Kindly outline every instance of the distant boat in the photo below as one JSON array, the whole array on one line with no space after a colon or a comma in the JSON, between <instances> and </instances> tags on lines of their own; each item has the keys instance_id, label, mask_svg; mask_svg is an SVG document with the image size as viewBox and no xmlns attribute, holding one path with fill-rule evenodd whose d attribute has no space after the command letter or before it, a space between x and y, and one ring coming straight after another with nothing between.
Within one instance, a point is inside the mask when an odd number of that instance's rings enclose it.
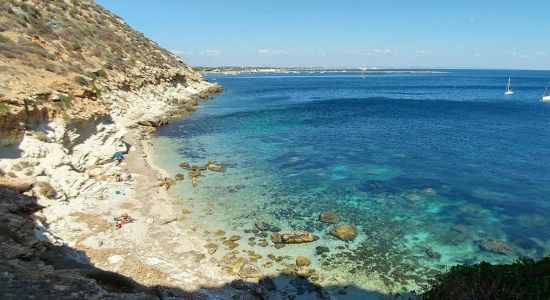
<instances>
[{"instance_id":1,"label":"distant boat","mask_svg":"<svg viewBox=\"0 0 550 300\"><path fill-rule=\"evenodd\" d=\"M513 95L514 93L511 89L511 81L509 77L505 92L504 91L504 95Z\"/></svg>"},{"instance_id":2,"label":"distant boat","mask_svg":"<svg viewBox=\"0 0 550 300\"><path fill-rule=\"evenodd\" d=\"M366 77L366 68L361 68L361 74L360 78L362 79L365 79Z\"/></svg>"},{"instance_id":3,"label":"distant boat","mask_svg":"<svg viewBox=\"0 0 550 300\"><path fill-rule=\"evenodd\" d=\"M550 92L548 92L548 89L550 85L550 82L549 82L546 87L545 91L541 100L543 102L550 102Z\"/></svg>"}]
</instances>

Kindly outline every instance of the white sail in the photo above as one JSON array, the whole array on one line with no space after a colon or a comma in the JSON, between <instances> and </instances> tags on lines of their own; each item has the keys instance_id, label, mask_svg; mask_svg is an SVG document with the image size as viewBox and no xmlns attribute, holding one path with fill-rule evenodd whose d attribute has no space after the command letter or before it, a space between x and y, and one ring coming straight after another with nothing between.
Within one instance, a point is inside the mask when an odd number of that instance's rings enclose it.
<instances>
[{"instance_id":1,"label":"white sail","mask_svg":"<svg viewBox=\"0 0 550 300\"><path fill-rule=\"evenodd\" d=\"M541 100L543 102L550 102L550 93L546 93L548 92L549 85L550 87L550 82L549 82L546 87L545 91Z\"/></svg>"},{"instance_id":2,"label":"white sail","mask_svg":"<svg viewBox=\"0 0 550 300\"><path fill-rule=\"evenodd\" d=\"M505 92L504 91L504 95L512 95L514 93L511 89L511 80L509 77Z\"/></svg>"}]
</instances>

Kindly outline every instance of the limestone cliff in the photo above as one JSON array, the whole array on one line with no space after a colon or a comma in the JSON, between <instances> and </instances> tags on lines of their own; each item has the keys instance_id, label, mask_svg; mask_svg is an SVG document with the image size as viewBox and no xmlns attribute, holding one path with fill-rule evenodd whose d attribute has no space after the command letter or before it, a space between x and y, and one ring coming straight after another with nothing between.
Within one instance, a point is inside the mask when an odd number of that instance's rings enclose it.
<instances>
[{"instance_id":1,"label":"limestone cliff","mask_svg":"<svg viewBox=\"0 0 550 300\"><path fill-rule=\"evenodd\" d=\"M84 266L77 266L77 271L57 272L56 266L42 257L47 249L66 249L67 242L57 237L55 230L62 230L70 212L85 211L96 201L104 200L109 190L109 180L120 171L111 158L115 151L131 149L124 138L130 131L140 141L152 128L163 124L172 117L188 114L199 101L220 90L220 86L208 82L181 61L178 57L163 49L140 33L133 30L121 19L89 0L5 0L0 3L0 211L3 224L0 228L0 295L12 295L9 299L35 292L24 289L28 284L42 291L38 297L53 298L75 292L74 299L115 297L91 280L106 275L100 270ZM132 283L130 293L145 293L144 299L156 293ZM60 258L62 267L66 263L65 258ZM40 217L32 213L40 209Z\"/></svg>"}]
</instances>

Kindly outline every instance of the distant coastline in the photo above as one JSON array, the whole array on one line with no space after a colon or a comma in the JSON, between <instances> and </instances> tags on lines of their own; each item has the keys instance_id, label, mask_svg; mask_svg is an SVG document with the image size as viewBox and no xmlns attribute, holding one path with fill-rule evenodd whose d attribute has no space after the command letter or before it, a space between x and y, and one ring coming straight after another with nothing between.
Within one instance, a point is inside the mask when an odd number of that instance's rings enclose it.
<instances>
[{"instance_id":1,"label":"distant coastline","mask_svg":"<svg viewBox=\"0 0 550 300\"><path fill-rule=\"evenodd\" d=\"M220 74L233 75L245 73L264 73L287 74L293 74L336 73L361 72L367 74L442 74L449 73L448 71L438 70L406 69L361 68L335 68L313 67L245 67L228 66L224 67L192 67L195 71L206 74Z\"/></svg>"}]
</instances>

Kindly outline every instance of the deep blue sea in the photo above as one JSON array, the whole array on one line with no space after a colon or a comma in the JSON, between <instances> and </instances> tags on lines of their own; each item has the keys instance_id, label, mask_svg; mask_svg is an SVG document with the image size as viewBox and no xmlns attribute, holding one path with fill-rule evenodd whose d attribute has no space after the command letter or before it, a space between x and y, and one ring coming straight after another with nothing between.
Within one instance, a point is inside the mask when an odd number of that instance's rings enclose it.
<instances>
[{"instance_id":1,"label":"deep blue sea","mask_svg":"<svg viewBox=\"0 0 550 300\"><path fill-rule=\"evenodd\" d=\"M160 129L156 143L158 151L157 163L172 173L186 173L177 166L182 161L203 165L209 159L228 167L225 173L205 172L194 189L188 179L171 190L194 215L189 224L211 231L220 229L242 237L238 251L252 250L264 256L257 262L276 274L284 265L268 264L267 254L287 256L305 255L311 258L321 283L342 282L367 289L389 292L417 289L427 284L432 276L456 264L469 264L484 260L495 263L511 262L519 256L536 258L550 254L550 105L539 102L550 76L546 71L438 70L444 73L424 74L394 74L368 73L364 80L355 72L338 73L206 75L207 79L222 84L224 92L201 104L193 115ZM260 219L283 230L307 230L313 232L320 238L313 243L274 248L269 237L256 230L254 223ZM359 236L352 242L341 241L331 234L332 225L319 221L319 213L326 210L339 212L342 222L359 226ZM482 240L498 240L508 247L505 255L479 247ZM515 94L511 96L502 95L509 77ZM329 252L318 254L316 247L329 247ZM270 245L262 247L259 242L266 239Z\"/></svg>"}]
</instances>

